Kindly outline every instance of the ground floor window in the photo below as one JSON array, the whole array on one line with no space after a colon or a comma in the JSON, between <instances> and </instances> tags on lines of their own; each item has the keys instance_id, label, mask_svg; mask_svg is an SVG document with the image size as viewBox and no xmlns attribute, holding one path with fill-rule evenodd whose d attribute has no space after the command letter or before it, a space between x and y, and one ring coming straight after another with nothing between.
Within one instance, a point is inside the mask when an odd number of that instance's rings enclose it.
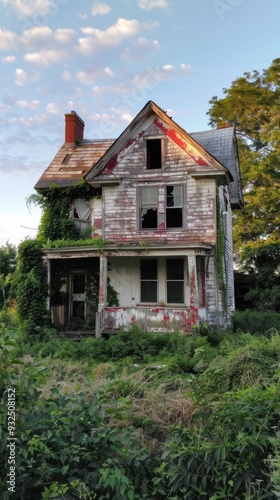
<instances>
[{"instance_id":1,"label":"ground floor window","mask_svg":"<svg viewBox=\"0 0 280 500\"><path fill-rule=\"evenodd\" d=\"M185 299L184 294L185 268L185 262L184 258L165 258L163 259L142 259L140 266L141 282L140 299L141 303L155 303L158 301L159 291L162 296L165 296L165 302L168 304L184 304Z\"/></svg>"},{"instance_id":2,"label":"ground floor window","mask_svg":"<svg viewBox=\"0 0 280 500\"><path fill-rule=\"evenodd\" d=\"M167 259L166 264L166 275L167 281L166 279L167 293L167 303L172 304L176 303L177 304L184 304L184 259Z\"/></svg>"},{"instance_id":3,"label":"ground floor window","mask_svg":"<svg viewBox=\"0 0 280 500\"><path fill-rule=\"evenodd\" d=\"M152 303L157 302L158 275L157 270L157 259L142 259L141 262L141 303Z\"/></svg>"}]
</instances>

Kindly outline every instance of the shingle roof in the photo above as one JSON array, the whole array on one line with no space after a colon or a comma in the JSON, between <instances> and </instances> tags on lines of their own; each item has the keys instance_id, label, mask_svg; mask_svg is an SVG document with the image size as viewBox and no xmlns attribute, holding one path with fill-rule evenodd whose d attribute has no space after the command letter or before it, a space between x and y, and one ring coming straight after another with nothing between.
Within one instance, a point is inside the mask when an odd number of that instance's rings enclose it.
<instances>
[{"instance_id":1,"label":"shingle roof","mask_svg":"<svg viewBox=\"0 0 280 500\"><path fill-rule=\"evenodd\" d=\"M77 184L88 172L96 162L100 159L115 140L116 139L103 139L105 140L82 141L78 145L64 144L60 149L50 164L44 172L34 187L36 189L47 188L53 183L60 187L69 187Z\"/></svg>"},{"instance_id":2,"label":"shingle roof","mask_svg":"<svg viewBox=\"0 0 280 500\"><path fill-rule=\"evenodd\" d=\"M230 186L231 201L233 205L240 205L243 201L238 157L236 143L235 128L230 126L225 128L211 129L206 131L190 133L191 136L198 142L212 155L224 165L230 172L234 180Z\"/></svg>"},{"instance_id":3,"label":"shingle roof","mask_svg":"<svg viewBox=\"0 0 280 500\"><path fill-rule=\"evenodd\" d=\"M77 143L64 143L50 164L35 185L35 189L42 189L47 188L53 183L60 187L69 187L75 185L82 179L89 181L101 172L104 167L112 157L118 153L120 146L131 147L131 134L137 135L135 130L141 125L145 117L152 113L157 115L170 129L174 128L177 135L187 137L189 141L193 141L193 146L200 151L214 168L223 171L229 171L233 180L230 184L230 195L233 206L240 206L243 200L242 195L241 183L234 127L229 127L209 130L201 132L188 133L167 116L165 112L150 100L120 136L116 139L94 140L90 141L86 140Z\"/></svg>"}]
</instances>

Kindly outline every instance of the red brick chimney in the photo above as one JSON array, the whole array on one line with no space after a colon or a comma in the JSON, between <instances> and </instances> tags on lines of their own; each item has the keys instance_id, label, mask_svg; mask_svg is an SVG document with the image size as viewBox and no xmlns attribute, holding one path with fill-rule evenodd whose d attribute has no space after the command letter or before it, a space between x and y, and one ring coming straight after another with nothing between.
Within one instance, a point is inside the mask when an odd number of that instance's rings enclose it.
<instances>
[{"instance_id":1,"label":"red brick chimney","mask_svg":"<svg viewBox=\"0 0 280 500\"><path fill-rule=\"evenodd\" d=\"M71 113L65 114L65 143L69 143L74 144L78 141L83 141L84 126L84 122L75 111L71 111Z\"/></svg>"}]
</instances>

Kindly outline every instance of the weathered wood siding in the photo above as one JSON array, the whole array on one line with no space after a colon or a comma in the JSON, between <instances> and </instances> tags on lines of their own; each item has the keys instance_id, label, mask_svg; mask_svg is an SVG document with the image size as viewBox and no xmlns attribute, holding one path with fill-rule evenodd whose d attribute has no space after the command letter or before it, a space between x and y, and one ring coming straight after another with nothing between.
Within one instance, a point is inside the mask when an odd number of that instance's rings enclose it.
<instances>
[{"instance_id":1,"label":"weathered wood siding","mask_svg":"<svg viewBox=\"0 0 280 500\"><path fill-rule=\"evenodd\" d=\"M164 136L164 157L162 169L148 171L145 167L145 138L150 136L157 137L162 137L162 132L153 124L149 128L145 135L138 140L118 165L116 175L122 179L120 186L103 186L103 238L111 242L128 243L137 243L141 240L149 242L176 242L181 243L203 242L212 244L216 243L215 207L216 185L215 180L207 178L198 180L193 178L189 172L193 172L196 166L192 158L168 137ZM139 209L140 186L158 186L158 230L140 230ZM164 211L165 185L181 184L183 188L183 228L166 229ZM100 211L93 215L100 222Z\"/></svg>"}]
</instances>

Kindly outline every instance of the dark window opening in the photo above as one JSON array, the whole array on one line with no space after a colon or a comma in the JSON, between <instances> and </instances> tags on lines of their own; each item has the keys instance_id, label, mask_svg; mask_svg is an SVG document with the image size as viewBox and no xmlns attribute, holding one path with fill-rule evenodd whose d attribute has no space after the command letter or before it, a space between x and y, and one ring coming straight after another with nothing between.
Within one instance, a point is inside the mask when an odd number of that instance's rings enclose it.
<instances>
[{"instance_id":1,"label":"dark window opening","mask_svg":"<svg viewBox=\"0 0 280 500\"><path fill-rule=\"evenodd\" d=\"M76 273L72 275L72 293L75 294L85 293L85 273Z\"/></svg>"},{"instance_id":2,"label":"dark window opening","mask_svg":"<svg viewBox=\"0 0 280 500\"><path fill-rule=\"evenodd\" d=\"M144 303L157 302L157 259L146 259L141 261L141 302Z\"/></svg>"},{"instance_id":3,"label":"dark window opening","mask_svg":"<svg viewBox=\"0 0 280 500\"><path fill-rule=\"evenodd\" d=\"M151 139L146 141L147 151L147 169L160 169L162 166L162 160L161 143L161 139Z\"/></svg>"},{"instance_id":4,"label":"dark window opening","mask_svg":"<svg viewBox=\"0 0 280 500\"><path fill-rule=\"evenodd\" d=\"M196 259L197 272L198 292L198 303L199 307L206 307L206 286L205 265L205 257L201 257L199 255Z\"/></svg>"},{"instance_id":5,"label":"dark window opening","mask_svg":"<svg viewBox=\"0 0 280 500\"><path fill-rule=\"evenodd\" d=\"M157 207L157 187L143 187L141 190L141 211L140 215L141 223L140 225L141 229L156 229L158 224Z\"/></svg>"},{"instance_id":6,"label":"dark window opening","mask_svg":"<svg viewBox=\"0 0 280 500\"><path fill-rule=\"evenodd\" d=\"M184 259L169 259L166 261L167 273L167 303L171 304L174 303L184 304Z\"/></svg>"},{"instance_id":7,"label":"dark window opening","mask_svg":"<svg viewBox=\"0 0 280 500\"><path fill-rule=\"evenodd\" d=\"M182 186L178 185L173 186L166 186L166 227L171 228L182 227L183 220L182 213Z\"/></svg>"}]
</instances>

